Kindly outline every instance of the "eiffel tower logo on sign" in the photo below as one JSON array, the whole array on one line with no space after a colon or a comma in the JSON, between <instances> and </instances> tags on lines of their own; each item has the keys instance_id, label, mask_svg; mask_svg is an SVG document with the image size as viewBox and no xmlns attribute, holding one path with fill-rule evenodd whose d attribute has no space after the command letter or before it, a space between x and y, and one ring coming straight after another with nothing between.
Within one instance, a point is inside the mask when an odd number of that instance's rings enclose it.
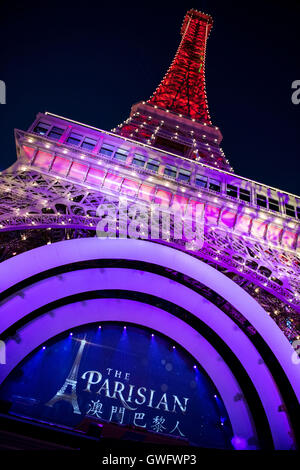
<instances>
[{"instance_id":1,"label":"eiffel tower logo on sign","mask_svg":"<svg viewBox=\"0 0 300 470\"><path fill-rule=\"evenodd\" d=\"M80 345L75 360L69 373L63 385L54 396L51 400L46 403L46 406L52 407L59 401L66 401L72 404L74 414L81 414L78 404L77 397L76 389L78 372L81 359L86 342L86 336L80 340Z\"/></svg>"}]
</instances>

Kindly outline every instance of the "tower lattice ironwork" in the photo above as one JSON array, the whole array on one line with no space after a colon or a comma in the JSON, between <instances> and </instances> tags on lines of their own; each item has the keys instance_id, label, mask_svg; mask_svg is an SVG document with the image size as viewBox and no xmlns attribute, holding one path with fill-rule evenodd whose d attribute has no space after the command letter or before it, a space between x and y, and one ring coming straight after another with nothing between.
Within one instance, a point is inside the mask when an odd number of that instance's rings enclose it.
<instances>
[{"instance_id":1,"label":"tower lattice ironwork","mask_svg":"<svg viewBox=\"0 0 300 470\"><path fill-rule=\"evenodd\" d=\"M181 30L182 39L174 59L162 82L147 103L175 112L191 119L211 125L211 119L209 114L205 86L205 67L206 45L207 41L213 22L211 16L202 13L195 10L190 10L185 16Z\"/></svg>"}]
</instances>

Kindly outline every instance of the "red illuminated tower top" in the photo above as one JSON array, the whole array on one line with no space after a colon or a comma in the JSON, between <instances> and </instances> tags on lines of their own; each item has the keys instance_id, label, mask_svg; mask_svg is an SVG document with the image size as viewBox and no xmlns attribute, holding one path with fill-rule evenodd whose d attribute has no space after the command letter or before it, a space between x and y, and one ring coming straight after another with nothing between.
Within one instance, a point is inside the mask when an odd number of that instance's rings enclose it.
<instances>
[{"instance_id":1,"label":"red illuminated tower top","mask_svg":"<svg viewBox=\"0 0 300 470\"><path fill-rule=\"evenodd\" d=\"M195 10L189 10L185 16L181 30L182 38L174 59L164 78L150 99L146 102L139 102L132 106L130 117L116 128L113 132L168 152L228 171L233 171L220 146L222 135L218 128L212 125L208 109L205 87L205 66L206 44L213 22L211 16Z\"/></svg>"},{"instance_id":2,"label":"red illuminated tower top","mask_svg":"<svg viewBox=\"0 0 300 470\"><path fill-rule=\"evenodd\" d=\"M147 102L162 108L171 110L193 119L211 124L208 108L205 87L205 66L206 44L213 22L212 17L203 13L193 10L189 10L185 16L181 30L182 39L174 59L166 75L154 94Z\"/></svg>"}]
</instances>

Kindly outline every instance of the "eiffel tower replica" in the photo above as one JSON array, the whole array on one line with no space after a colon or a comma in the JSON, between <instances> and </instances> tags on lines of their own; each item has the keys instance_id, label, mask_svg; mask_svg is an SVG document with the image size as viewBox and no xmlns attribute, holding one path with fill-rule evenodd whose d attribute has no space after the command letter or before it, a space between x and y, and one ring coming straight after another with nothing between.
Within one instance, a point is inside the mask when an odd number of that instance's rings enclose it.
<instances>
[{"instance_id":1,"label":"eiffel tower replica","mask_svg":"<svg viewBox=\"0 0 300 470\"><path fill-rule=\"evenodd\" d=\"M213 21L210 16L191 9L185 16L181 30L182 38L174 59L163 80L149 100L133 105L129 118L110 132L105 131L49 113L39 113L27 131L15 130L17 162L0 174L0 261L36 247L61 240L94 236L98 220L96 210L100 204L111 201L112 196L125 195L129 201L155 202L164 206L180 206L191 200L205 204L205 220L210 229L206 231L204 247L195 255L230 277L257 300L269 313L291 341L299 336L300 289L299 282L300 269L299 248L300 198L281 190L235 175L220 146L222 138L220 130L211 123L205 91L205 67L206 45ZM180 249L180 243L170 240L170 244Z\"/></svg>"},{"instance_id":2,"label":"eiffel tower replica","mask_svg":"<svg viewBox=\"0 0 300 470\"><path fill-rule=\"evenodd\" d=\"M126 197L128 205L140 202L151 209L151 204L159 204L163 210L172 209L184 210L187 204L203 205L205 226L203 246L191 254L227 276L255 299L271 317L291 343L300 339L299 326L300 296L300 197L235 174L221 147L222 135L218 127L212 124L206 96L205 81L206 46L213 22L211 16L195 10L189 10L184 18L181 30L181 40L173 62L153 95L148 100L133 104L129 117L110 132L48 112L38 114L28 130L15 130L17 161L0 175L0 262L36 247L59 241L80 238L95 237L98 222L97 207L104 203L113 203L121 196ZM49 403L64 399L68 399L76 410L74 390L75 376L73 371L63 387ZM186 244L171 235L169 240L156 241L186 252ZM228 308L226 313L234 315L230 306L225 307L220 299L220 308ZM73 391L70 397L66 398L66 389L69 384ZM251 326L244 326L241 320L243 331L251 332ZM219 302L211 295L211 301Z\"/></svg>"},{"instance_id":3,"label":"eiffel tower replica","mask_svg":"<svg viewBox=\"0 0 300 470\"><path fill-rule=\"evenodd\" d=\"M80 345L75 359L71 369L63 385L53 397L46 404L46 406L53 407L57 402L61 401L65 401L71 403L73 410L74 414L81 414L78 403L76 389L78 372L83 352L86 342L85 338L80 341Z\"/></svg>"}]
</instances>

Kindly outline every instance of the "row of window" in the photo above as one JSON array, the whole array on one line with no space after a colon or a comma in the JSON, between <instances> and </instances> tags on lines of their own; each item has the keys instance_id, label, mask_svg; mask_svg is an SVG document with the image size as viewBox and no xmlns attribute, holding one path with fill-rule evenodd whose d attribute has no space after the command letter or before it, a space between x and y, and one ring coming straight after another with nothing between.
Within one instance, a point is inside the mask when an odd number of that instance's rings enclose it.
<instances>
[{"instance_id":1,"label":"row of window","mask_svg":"<svg viewBox=\"0 0 300 470\"><path fill-rule=\"evenodd\" d=\"M220 181L210 178L208 180L208 177L201 175L196 175L196 177L195 181L197 186L202 188L212 190L216 192L221 192L221 185Z\"/></svg>"},{"instance_id":2,"label":"row of window","mask_svg":"<svg viewBox=\"0 0 300 470\"><path fill-rule=\"evenodd\" d=\"M95 148L97 141L76 132L71 132L65 143L91 151ZM45 136L54 140L59 140L64 133L65 129L42 122L39 122L37 126L34 128L34 132L40 135ZM181 168L178 170L176 166L166 165L164 169L164 175L170 178L187 183L191 182L190 181L191 172ZM146 163L145 168L157 174L161 161L149 158L146 162L146 156L139 154L135 154L132 161L134 165L144 168ZM198 187L215 191L221 193L221 185L220 181L201 175L196 175L195 183ZM114 154L115 146L104 143L99 152L104 155L109 157L113 155L113 158L119 161L126 161L128 155L128 151L124 149L117 149ZM247 202L251 202L251 195L249 190L235 186L227 183L226 194L234 198ZM256 204L260 207L272 210L276 212L280 212L279 200L267 197L261 194L256 194ZM284 206L286 215L300 219L300 208L286 203Z\"/></svg>"},{"instance_id":3,"label":"row of window","mask_svg":"<svg viewBox=\"0 0 300 470\"><path fill-rule=\"evenodd\" d=\"M251 200L251 194L249 190L242 188L229 184L227 184L227 186L226 191L229 196L239 199L243 201L250 202Z\"/></svg>"},{"instance_id":4,"label":"row of window","mask_svg":"<svg viewBox=\"0 0 300 470\"><path fill-rule=\"evenodd\" d=\"M64 133L65 129L42 122L38 122L40 123L34 128L34 132L52 139L53 140L59 140ZM75 132L71 132L69 136L65 142L74 146L77 146L90 151L94 149L97 143L97 141L93 139L84 136Z\"/></svg>"},{"instance_id":5,"label":"row of window","mask_svg":"<svg viewBox=\"0 0 300 470\"><path fill-rule=\"evenodd\" d=\"M170 178L189 183L191 174L191 172L182 168L178 170L177 167L170 165L166 165L164 169L164 175ZM160 164L161 164L159 160L154 159L150 158L146 161L146 156L139 154L135 154L132 161L133 164L140 167L140 168L144 168L146 163L146 168L147 169L157 174L159 169ZM122 149L118 149L114 155L114 159L121 161L125 161L128 155L128 151ZM114 148L113 146L107 144L103 144L100 150L100 153L110 157L113 154Z\"/></svg>"},{"instance_id":6,"label":"row of window","mask_svg":"<svg viewBox=\"0 0 300 470\"><path fill-rule=\"evenodd\" d=\"M221 193L221 181L202 175L197 174L195 179L196 187L207 189ZM164 175L170 178L189 183L190 181L191 172L181 168L178 171L177 167L170 165L166 165L164 169ZM251 194L250 190L229 184L227 184L226 190L226 194L234 198L247 202L251 202ZM146 163L146 167L150 171L157 173L160 165L160 160L150 159L146 162L146 156L135 154L132 163L142 168L144 168ZM260 207L266 208L276 212L280 212L279 200L274 199L261 194L256 194L256 204ZM295 207L289 204L284 204L286 216L297 217L300 219L300 207L295 208ZM128 153L127 151L120 149L114 154L114 158L122 161L126 160ZM115 147L104 144L100 150L100 153L111 156Z\"/></svg>"},{"instance_id":7,"label":"row of window","mask_svg":"<svg viewBox=\"0 0 300 470\"><path fill-rule=\"evenodd\" d=\"M261 207L271 210L275 212L280 212L280 205L279 200L258 193L256 196L256 204ZM251 198L250 191L233 185L227 184L227 188L226 190L228 195L235 198L238 198L245 201L250 202ZM300 207L296 207L290 204L286 203L284 205L285 213L287 216L300 218Z\"/></svg>"},{"instance_id":8,"label":"row of window","mask_svg":"<svg viewBox=\"0 0 300 470\"><path fill-rule=\"evenodd\" d=\"M271 198L261 194L256 194L256 204L260 207L266 208L276 212L280 212L280 207L278 199ZM251 195L250 190L227 184L226 193L230 196L243 201L250 202L251 200ZM292 217L296 217L296 213L300 220L300 207L295 208L295 207L291 205L286 203L284 206L286 215Z\"/></svg>"}]
</instances>

